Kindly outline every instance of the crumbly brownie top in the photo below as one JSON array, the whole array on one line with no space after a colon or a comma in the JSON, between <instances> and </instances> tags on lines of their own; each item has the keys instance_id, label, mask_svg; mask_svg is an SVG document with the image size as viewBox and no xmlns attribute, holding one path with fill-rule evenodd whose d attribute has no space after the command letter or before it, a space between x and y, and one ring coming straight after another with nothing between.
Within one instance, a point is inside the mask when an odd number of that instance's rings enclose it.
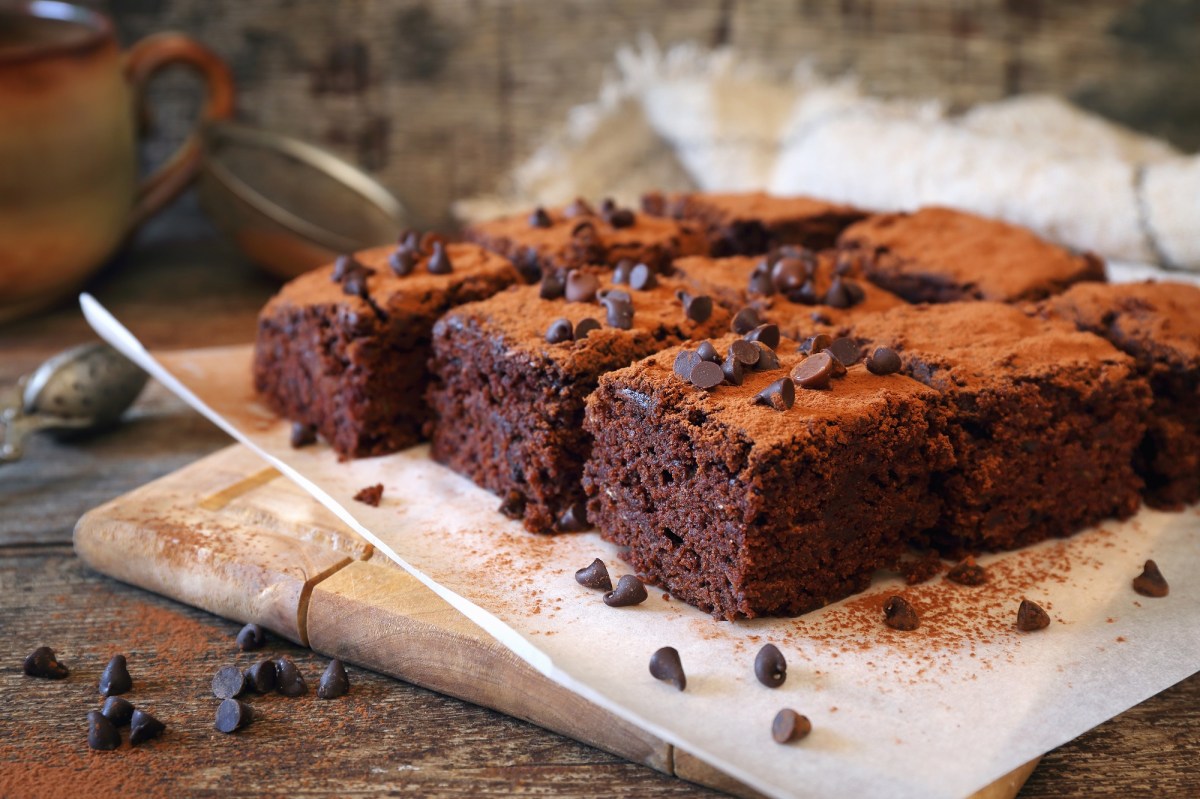
<instances>
[{"instance_id":1,"label":"crumbly brownie top","mask_svg":"<svg viewBox=\"0 0 1200 799\"><path fill-rule=\"evenodd\" d=\"M688 193L663 196L650 194L643 198L643 208L677 218L697 219L713 226L727 226L745 222L758 222L768 229L809 219L833 216L849 218L862 218L866 212L851 206L804 196L777 196L761 192L739 193Z\"/></svg>"},{"instance_id":2,"label":"crumbly brownie top","mask_svg":"<svg viewBox=\"0 0 1200 799\"><path fill-rule=\"evenodd\" d=\"M919 380L940 390L988 388L1000 381L1047 375L1065 370L1087 374L1112 365L1130 366L1129 359L1100 337L1079 331L1071 323L1030 317L1014 306L990 302L966 302L935 305L901 306L881 314L862 317L852 324L852 335L861 342L895 348L905 363L905 370Z\"/></svg>"},{"instance_id":3,"label":"crumbly brownie top","mask_svg":"<svg viewBox=\"0 0 1200 799\"><path fill-rule=\"evenodd\" d=\"M839 247L861 249L867 253L869 274L886 286L899 279L929 283L930 291L942 294L941 299L978 299L1004 301L1039 299L1080 280L1103 280L1103 265L1092 255L1076 255L1042 239L1024 228L948 208L928 207L913 213L879 214L851 226L839 238Z\"/></svg>"},{"instance_id":4,"label":"crumbly brownie top","mask_svg":"<svg viewBox=\"0 0 1200 799\"><path fill-rule=\"evenodd\" d=\"M696 436L725 438L731 433L749 445L753 453L829 434L839 436L878 426L879 419L904 400L933 400L937 394L918 382L899 374L882 376L870 373L862 363L849 367L844 375L831 381L827 389L794 388L794 404L781 411L758 397L780 379L788 379L795 366L815 356L806 356L797 343L784 338L776 349L779 367L747 372L740 386L723 383L707 391L682 378L675 370L675 359L692 344L669 349L601 378L602 383L644 406L655 406L687 417L703 428ZM730 334L709 342L722 357L740 337Z\"/></svg>"},{"instance_id":5,"label":"crumbly brownie top","mask_svg":"<svg viewBox=\"0 0 1200 799\"><path fill-rule=\"evenodd\" d=\"M547 267L562 269L592 264L612 266L627 258L636 261L656 261L652 266L660 270L665 269L673 257L707 252L707 246L703 236L690 224L617 207L606 202L595 208L582 200L562 208L536 209L532 213L509 216L474 224L465 233L466 237L511 258L521 267L529 261L531 252L536 254L537 262L531 270L535 276L539 269Z\"/></svg>"},{"instance_id":6,"label":"crumbly brownie top","mask_svg":"<svg viewBox=\"0 0 1200 799\"><path fill-rule=\"evenodd\" d=\"M1043 302L1043 312L1069 320L1082 328L1102 335L1122 350L1138 358L1161 363L1176 368L1200 368L1200 287L1188 284L1165 282L1144 282L1129 284L1078 284L1063 294Z\"/></svg>"},{"instance_id":7,"label":"crumbly brownie top","mask_svg":"<svg viewBox=\"0 0 1200 799\"><path fill-rule=\"evenodd\" d=\"M310 271L288 282L261 312L264 317L270 316L282 307L309 306L334 306L363 318L382 318L393 312L420 315L436 314L454 302L453 297L461 287L481 278L516 282L520 279L510 260L474 244L459 243L411 248L411 260L400 267L401 271L412 269L406 274L398 274L391 261L405 247L383 246L358 252L346 260L345 256L336 263ZM430 262L441 273L430 272Z\"/></svg>"}]
</instances>

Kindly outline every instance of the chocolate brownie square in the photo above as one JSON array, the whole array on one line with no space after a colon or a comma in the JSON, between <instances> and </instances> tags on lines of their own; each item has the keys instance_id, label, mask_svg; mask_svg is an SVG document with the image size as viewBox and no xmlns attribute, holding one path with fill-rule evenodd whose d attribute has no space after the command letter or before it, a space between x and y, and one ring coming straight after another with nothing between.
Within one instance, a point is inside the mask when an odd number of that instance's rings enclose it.
<instances>
[{"instance_id":1,"label":"chocolate brownie square","mask_svg":"<svg viewBox=\"0 0 1200 799\"><path fill-rule=\"evenodd\" d=\"M605 538L620 546L637 572L684 600L723 619L804 613L866 587L874 570L896 563L911 533L931 526L938 517L938 504L929 494L931 471L949 466L945 405L939 393L901 374L879 376L856 364L822 390L794 387L794 405L786 403L791 370L806 358L792 341L783 340L776 349L778 364L744 374L741 385L723 384L706 391L683 377L690 347L668 350L601 378L587 405L585 428L596 439L584 474L589 513ZM739 338L731 335L711 342L721 357ZM783 396L772 406L772 392Z\"/></svg>"},{"instance_id":2,"label":"chocolate brownie square","mask_svg":"<svg viewBox=\"0 0 1200 799\"><path fill-rule=\"evenodd\" d=\"M647 194L642 199L643 210L649 213L697 222L703 226L709 245L709 254L718 257L740 254L760 254L782 245L797 245L815 249L832 247L841 232L849 225L865 217L867 213L851 206L803 196L774 196L763 192L723 193L696 192L671 195Z\"/></svg>"},{"instance_id":3,"label":"chocolate brownie square","mask_svg":"<svg viewBox=\"0 0 1200 799\"><path fill-rule=\"evenodd\" d=\"M1149 381L1154 397L1146 434L1138 449L1134 466L1145 481L1145 501L1152 506L1172 510L1200 500L1200 287L1188 284L1147 282L1132 284L1081 284L1043 303L1041 313L1069 320L1079 327L1102 336L1133 358L1140 373Z\"/></svg>"},{"instance_id":4,"label":"chocolate brownie square","mask_svg":"<svg viewBox=\"0 0 1200 799\"><path fill-rule=\"evenodd\" d=\"M1007 302L1041 299L1060 292L1078 281L1105 281L1104 263L1091 253L1078 255L1042 239L1025 228L947 208L931 207L912 213L881 214L852 225L839 237L839 247L857 259L868 279L913 303L988 300Z\"/></svg>"},{"instance_id":5,"label":"chocolate brownie square","mask_svg":"<svg viewBox=\"0 0 1200 799\"><path fill-rule=\"evenodd\" d=\"M1070 323L1032 318L1014 306L989 301L900 307L855 321L851 332L868 350L880 344L898 351L904 372L941 392L951 404L950 433L957 465L938 479L944 510L934 533L934 542L951 553L1014 548L1054 536L1065 536L1110 516L1128 517L1139 507L1141 482L1132 467L1134 453L1145 430L1144 417L1149 404L1149 388L1131 359L1100 337L1076 330Z\"/></svg>"},{"instance_id":6,"label":"chocolate brownie square","mask_svg":"<svg viewBox=\"0 0 1200 799\"><path fill-rule=\"evenodd\" d=\"M602 374L689 339L711 336L729 328L729 313L706 298L677 298L678 283L659 276L649 288L635 275L634 286L613 284L612 277L574 271L565 286L566 297L545 299L546 285L514 288L484 301L458 307L435 325L429 397L436 419L432 443L433 457L503 498L501 509L534 532L572 531L587 527L581 477L592 439L582 428L584 403Z\"/></svg>"},{"instance_id":7,"label":"chocolate brownie square","mask_svg":"<svg viewBox=\"0 0 1200 799\"><path fill-rule=\"evenodd\" d=\"M302 275L285 285L260 313L253 368L255 385L263 400L280 415L315 429L341 457L367 457L395 451L419 443L430 415L424 400L432 325L448 308L487 297L519 281L518 273L507 259L471 244L433 244L427 250L414 242L400 248L379 246Z\"/></svg>"},{"instance_id":8,"label":"chocolate brownie square","mask_svg":"<svg viewBox=\"0 0 1200 799\"><path fill-rule=\"evenodd\" d=\"M607 200L596 209L583 200L577 200L567 207L548 209L538 208L531 212L472 224L465 232L465 238L512 259L530 282L545 272L599 265L613 268L624 259L648 265L657 272L669 271L671 261L676 257L705 253L707 248L703 237L695 226L617 207Z\"/></svg>"},{"instance_id":9,"label":"chocolate brownie square","mask_svg":"<svg viewBox=\"0 0 1200 799\"><path fill-rule=\"evenodd\" d=\"M688 257L675 260L675 274L693 293L706 293L735 313L747 307L755 308L761 320L778 325L784 336L801 340L816 332L839 334L852 319L863 314L880 312L905 303L902 299L864 279L832 250L817 252L786 247L763 256L736 256L725 258Z\"/></svg>"}]
</instances>

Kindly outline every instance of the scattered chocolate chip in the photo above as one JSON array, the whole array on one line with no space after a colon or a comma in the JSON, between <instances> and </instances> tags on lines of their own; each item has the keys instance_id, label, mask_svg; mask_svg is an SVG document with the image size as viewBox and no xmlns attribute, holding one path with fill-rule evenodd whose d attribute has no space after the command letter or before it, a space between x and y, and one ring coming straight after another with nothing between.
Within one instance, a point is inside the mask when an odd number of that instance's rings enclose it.
<instances>
[{"instance_id":1,"label":"scattered chocolate chip","mask_svg":"<svg viewBox=\"0 0 1200 799\"><path fill-rule=\"evenodd\" d=\"M684 380L689 380L691 373L695 366L701 359L697 352L692 350L684 349L677 354L673 364L673 371L675 375Z\"/></svg>"},{"instance_id":2,"label":"scattered chocolate chip","mask_svg":"<svg viewBox=\"0 0 1200 799\"><path fill-rule=\"evenodd\" d=\"M316 439L316 426L299 422L293 422L291 428L291 434L290 441L292 448L301 448L315 443Z\"/></svg>"},{"instance_id":3,"label":"scattered chocolate chip","mask_svg":"<svg viewBox=\"0 0 1200 799\"><path fill-rule=\"evenodd\" d=\"M759 362L761 349L752 342L743 339L733 340L728 350L730 355L746 366L753 366Z\"/></svg>"},{"instance_id":4,"label":"scattered chocolate chip","mask_svg":"<svg viewBox=\"0 0 1200 799\"><path fill-rule=\"evenodd\" d=\"M565 297L568 302L592 302L595 298L600 283L594 274L577 270L568 271L565 287Z\"/></svg>"},{"instance_id":5,"label":"scattered chocolate chip","mask_svg":"<svg viewBox=\"0 0 1200 799\"><path fill-rule=\"evenodd\" d=\"M354 500L373 507L378 507L381 501L384 489L383 484L375 484L361 489L353 496Z\"/></svg>"},{"instance_id":6,"label":"scattered chocolate chip","mask_svg":"<svg viewBox=\"0 0 1200 799\"><path fill-rule=\"evenodd\" d=\"M1169 592L1169 586L1154 560L1146 560L1142 574L1134 579L1132 584L1135 591L1141 595L1154 598L1159 598L1167 596Z\"/></svg>"},{"instance_id":7,"label":"scattered chocolate chip","mask_svg":"<svg viewBox=\"0 0 1200 799\"><path fill-rule=\"evenodd\" d=\"M575 340L584 340L591 332L602 329L602 327L598 320L591 317L587 317L576 324L574 336Z\"/></svg>"},{"instance_id":8,"label":"scattered chocolate chip","mask_svg":"<svg viewBox=\"0 0 1200 799\"><path fill-rule=\"evenodd\" d=\"M575 572L575 578L578 583L589 588L612 591L612 583L606 566L602 560L596 557L591 564Z\"/></svg>"},{"instance_id":9,"label":"scattered chocolate chip","mask_svg":"<svg viewBox=\"0 0 1200 799\"><path fill-rule=\"evenodd\" d=\"M780 362L777 354L770 348L760 343L753 343L759 350L759 358L753 367L755 371L767 371L780 368Z\"/></svg>"},{"instance_id":10,"label":"scattered chocolate chip","mask_svg":"<svg viewBox=\"0 0 1200 799\"><path fill-rule=\"evenodd\" d=\"M583 501L578 501L565 510L560 516L558 520L558 530L565 532L577 532L585 530L589 528L586 505Z\"/></svg>"},{"instance_id":11,"label":"scattered chocolate chip","mask_svg":"<svg viewBox=\"0 0 1200 799\"><path fill-rule=\"evenodd\" d=\"M710 296L706 295L691 296L685 294L683 298L684 311L687 318L698 323L704 323L711 317L713 310L713 302Z\"/></svg>"},{"instance_id":12,"label":"scattered chocolate chip","mask_svg":"<svg viewBox=\"0 0 1200 799\"><path fill-rule=\"evenodd\" d=\"M537 206L529 217L529 225L534 228L548 228L552 226L552 219L542 206Z\"/></svg>"},{"instance_id":13,"label":"scattered chocolate chip","mask_svg":"<svg viewBox=\"0 0 1200 799\"><path fill-rule=\"evenodd\" d=\"M732 351L730 351L721 365L722 371L725 377L725 381L732 385L739 386L743 383L746 367L741 361L737 360Z\"/></svg>"},{"instance_id":14,"label":"scattered chocolate chip","mask_svg":"<svg viewBox=\"0 0 1200 799\"><path fill-rule=\"evenodd\" d=\"M87 715L87 741L89 748L94 750L109 751L117 749L120 744L120 735L116 727L100 711L90 711Z\"/></svg>"},{"instance_id":15,"label":"scattered chocolate chip","mask_svg":"<svg viewBox=\"0 0 1200 799\"><path fill-rule=\"evenodd\" d=\"M789 292L786 295L791 302L806 305L816 305L820 300L814 283L811 279L808 280L797 289Z\"/></svg>"},{"instance_id":16,"label":"scattered chocolate chip","mask_svg":"<svg viewBox=\"0 0 1200 799\"><path fill-rule=\"evenodd\" d=\"M133 685L131 677L128 671L126 657L119 654L112 657L102 674L99 681L99 691L102 696L120 695L130 691Z\"/></svg>"},{"instance_id":17,"label":"scattered chocolate chip","mask_svg":"<svg viewBox=\"0 0 1200 799\"><path fill-rule=\"evenodd\" d=\"M772 737L778 743L783 744L802 739L809 735L812 729L811 720L791 709L786 708L779 711L772 722Z\"/></svg>"},{"instance_id":18,"label":"scattered chocolate chip","mask_svg":"<svg viewBox=\"0 0 1200 799\"><path fill-rule=\"evenodd\" d=\"M69 669L64 665L58 662L54 650L49 647L43 646L35 649L25 658L23 668L26 675L34 677L50 679L63 679L69 675Z\"/></svg>"},{"instance_id":19,"label":"scattered chocolate chip","mask_svg":"<svg viewBox=\"0 0 1200 799\"><path fill-rule=\"evenodd\" d=\"M635 576L626 574L619 579L615 589L604 594L603 600L609 607L622 607L635 605L645 601L648 595L643 583Z\"/></svg>"},{"instance_id":20,"label":"scattered chocolate chip","mask_svg":"<svg viewBox=\"0 0 1200 799\"><path fill-rule=\"evenodd\" d=\"M786 377L772 383L756 394L755 399L755 404L764 404L778 411L784 411L791 408L795 401L795 385L791 379Z\"/></svg>"},{"instance_id":21,"label":"scattered chocolate chip","mask_svg":"<svg viewBox=\"0 0 1200 799\"><path fill-rule=\"evenodd\" d=\"M861 303L865 298L865 293L859 283L851 280L842 280L842 284L850 299L852 306Z\"/></svg>"},{"instance_id":22,"label":"scattered chocolate chip","mask_svg":"<svg viewBox=\"0 0 1200 799\"><path fill-rule=\"evenodd\" d=\"M341 283L347 273L361 267L361 266L351 254L342 254L335 261L333 270L331 274L331 281L337 283Z\"/></svg>"},{"instance_id":23,"label":"scattered chocolate chip","mask_svg":"<svg viewBox=\"0 0 1200 799\"><path fill-rule=\"evenodd\" d=\"M127 700L119 696L112 696L107 698L100 712L116 727L122 727L129 723L134 712L134 706Z\"/></svg>"},{"instance_id":24,"label":"scattered chocolate chip","mask_svg":"<svg viewBox=\"0 0 1200 799\"><path fill-rule=\"evenodd\" d=\"M826 351L826 354L830 354L831 362L831 376L834 378L843 378L847 373L846 366L838 359L832 356L831 351Z\"/></svg>"},{"instance_id":25,"label":"scattered chocolate chip","mask_svg":"<svg viewBox=\"0 0 1200 799\"><path fill-rule=\"evenodd\" d=\"M591 216L595 214L594 210L587 201L582 198L577 197L564 211L564 215L569 218L585 216Z\"/></svg>"},{"instance_id":26,"label":"scattered chocolate chip","mask_svg":"<svg viewBox=\"0 0 1200 799\"><path fill-rule=\"evenodd\" d=\"M822 351L810 356L793 367L790 374L792 380L801 387L807 389L820 390L828 388L834 371L834 359L826 352Z\"/></svg>"},{"instance_id":27,"label":"scattered chocolate chip","mask_svg":"<svg viewBox=\"0 0 1200 799\"><path fill-rule=\"evenodd\" d=\"M776 688L782 685L786 679L787 667L786 661L782 653L774 644L768 643L762 647L755 659L754 670L756 678L765 686L772 688Z\"/></svg>"},{"instance_id":28,"label":"scattered chocolate chip","mask_svg":"<svg viewBox=\"0 0 1200 799\"><path fill-rule=\"evenodd\" d=\"M572 324L569 319L564 318L560 318L553 321L547 330L545 338L548 343L553 344L568 342L573 340L573 335Z\"/></svg>"},{"instance_id":29,"label":"scattered chocolate chip","mask_svg":"<svg viewBox=\"0 0 1200 799\"><path fill-rule=\"evenodd\" d=\"M829 335L821 333L811 336L800 344L800 351L807 354L814 354L828 349L832 343L832 339Z\"/></svg>"},{"instance_id":30,"label":"scattered chocolate chip","mask_svg":"<svg viewBox=\"0 0 1200 799\"><path fill-rule=\"evenodd\" d=\"M1035 603L1023 599L1018 610L1016 625L1019 631L1030 632L1043 629L1049 626L1051 620L1045 610Z\"/></svg>"},{"instance_id":31,"label":"scattered chocolate chip","mask_svg":"<svg viewBox=\"0 0 1200 799\"><path fill-rule=\"evenodd\" d=\"M969 556L949 570L947 577L950 581L967 586L978 586L984 584L987 580L987 575L983 567L977 565L973 557Z\"/></svg>"},{"instance_id":32,"label":"scattered chocolate chip","mask_svg":"<svg viewBox=\"0 0 1200 799\"><path fill-rule=\"evenodd\" d=\"M215 718L214 727L217 731L228 734L241 729L248 725L253 720L253 712L250 706L235 699L224 699L219 706Z\"/></svg>"},{"instance_id":33,"label":"scattered chocolate chip","mask_svg":"<svg viewBox=\"0 0 1200 799\"><path fill-rule=\"evenodd\" d=\"M889 375L899 372L901 367L901 359L895 351L887 347L876 347L868 356L866 360L866 368L873 374L882 376Z\"/></svg>"},{"instance_id":34,"label":"scattered chocolate chip","mask_svg":"<svg viewBox=\"0 0 1200 799\"><path fill-rule=\"evenodd\" d=\"M759 326L761 322L758 312L752 307L747 306L736 313L731 323L731 327L732 331L740 335L745 335Z\"/></svg>"},{"instance_id":35,"label":"scattered chocolate chip","mask_svg":"<svg viewBox=\"0 0 1200 799\"><path fill-rule=\"evenodd\" d=\"M404 246L399 246L389 257L388 262L391 269L396 276L406 276L412 273L416 265L418 259L418 255L414 250Z\"/></svg>"},{"instance_id":36,"label":"scattered chocolate chip","mask_svg":"<svg viewBox=\"0 0 1200 799\"><path fill-rule=\"evenodd\" d=\"M211 688L215 697L222 699L229 699L241 695L245 689L245 678L243 672L237 666L227 665L220 668L212 679Z\"/></svg>"},{"instance_id":37,"label":"scattered chocolate chip","mask_svg":"<svg viewBox=\"0 0 1200 799\"><path fill-rule=\"evenodd\" d=\"M137 746L145 742L159 737L164 733L166 728L165 724L146 711L137 709L132 712L129 742L133 746Z\"/></svg>"},{"instance_id":38,"label":"scattered chocolate chip","mask_svg":"<svg viewBox=\"0 0 1200 799\"><path fill-rule=\"evenodd\" d=\"M246 690L261 694L269 693L277 689L277 675L275 662L270 659L264 659L245 669L244 676Z\"/></svg>"},{"instance_id":39,"label":"scattered chocolate chip","mask_svg":"<svg viewBox=\"0 0 1200 799\"><path fill-rule=\"evenodd\" d=\"M632 227L636 221L636 215L631 209L622 209L616 209L607 215L606 220L612 227L618 229Z\"/></svg>"},{"instance_id":40,"label":"scattered chocolate chip","mask_svg":"<svg viewBox=\"0 0 1200 799\"><path fill-rule=\"evenodd\" d=\"M892 596L887 601L884 607L885 624L890 628L903 631L911 631L919 628L919 619L915 610L907 600L899 596Z\"/></svg>"},{"instance_id":41,"label":"scattered chocolate chip","mask_svg":"<svg viewBox=\"0 0 1200 799\"><path fill-rule=\"evenodd\" d=\"M565 282L561 272L554 270L547 270L542 276L539 291L539 295L542 299L553 300L558 299L563 297L565 292Z\"/></svg>"},{"instance_id":42,"label":"scattered chocolate chip","mask_svg":"<svg viewBox=\"0 0 1200 799\"><path fill-rule=\"evenodd\" d=\"M350 686L347 673L341 660L336 658L331 660L318 683L317 694L318 698L327 700L339 698L347 694Z\"/></svg>"},{"instance_id":43,"label":"scattered chocolate chip","mask_svg":"<svg viewBox=\"0 0 1200 799\"><path fill-rule=\"evenodd\" d=\"M844 366L848 367L858 363L861 358L861 352L858 344L854 339L847 337L843 337L837 339L832 342L828 349L831 355L836 359Z\"/></svg>"},{"instance_id":44,"label":"scattered chocolate chip","mask_svg":"<svg viewBox=\"0 0 1200 799\"><path fill-rule=\"evenodd\" d=\"M632 259L624 258L619 260L614 269L612 280L614 284L630 284L631 274L636 264Z\"/></svg>"},{"instance_id":45,"label":"scattered chocolate chip","mask_svg":"<svg viewBox=\"0 0 1200 799\"><path fill-rule=\"evenodd\" d=\"M719 363L721 360L719 353L711 342L706 340L699 345L696 352L701 360Z\"/></svg>"},{"instance_id":46,"label":"scattered chocolate chip","mask_svg":"<svg viewBox=\"0 0 1200 799\"><path fill-rule=\"evenodd\" d=\"M440 241L433 242L433 250L426 267L431 274L443 275L452 273L453 269L451 261L445 250L444 244Z\"/></svg>"},{"instance_id":47,"label":"scattered chocolate chip","mask_svg":"<svg viewBox=\"0 0 1200 799\"><path fill-rule=\"evenodd\" d=\"M680 691L686 690L686 676L683 669L678 651L672 647L662 647L654 652L650 660L649 669L652 676L658 680L670 683Z\"/></svg>"},{"instance_id":48,"label":"scattered chocolate chip","mask_svg":"<svg viewBox=\"0 0 1200 799\"><path fill-rule=\"evenodd\" d=\"M776 349L779 345L781 338L778 326L774 324L768 323L757 326L749 332L745 334L744 339L750 342L759 342L772 349Z\"/></svg>"},{"instance_id":49,"label":"scattered chocolate chip","mask_svg":"<svg viewBox=\"0 0 1200 799\"><path fill-rule=\"evenodd\" d=\"M408 231L398 239L398 247L404 247L415 252L420 253L422 246L422 240L420 235L415 231Z\"/></svg>"},{"instance_id":50,"label":"scattered chocolate chip","mask_svg":"<svg viewBox=\"0 0 1200 799\"><path fill-rule=\"evenodd\" d=\"M281 656L275 660L277 691L281 694L290 697L297 697L307 693L307 685L305 679L291 659L285 656Z\"/></svg>"},{"instance_id":51,"label":"scattered chocolate chip","mask_svg":"<svg viewBox=\"0 0 1200 799\"><path fill-rule=\"evenodd\" d=\"M343 293L349 296L355 296L365 300L369 294L367 283L367 278L374 274L374 270L354 262L353 267L348 267L341 281Z\"/></svg>"},{"instance_id":52,"label":"scattered chocolate chip","mask_svg":"<svg viewBox=\"0 0 1200 799\"><path fill-rule=\"evenodd\" d=\"M850 293L839 276L835 276L829 288L826 292L823 298L823 304L839 309L845 309L853 306L853 301Z\"/></svg>"},{"instance_id":53,"label":"scattered chocolate chip","mask_svg":"<svg viewBox=\"0 0 1200 799\"><path fill-rule=\"evenodd\" d=\"M772 296L775 292L775 286L771 278L770 270L765 261L754 270L750 276L747 289L750 294L755 294L763 296Z\"/></svg>"},{"instance_id":54,"label":"scattered chocolate chip","mask_svg":"<svg viewBox=\"0 0 1200 799\"><path fill-rule=\"evenodd\" d=\"M532 284L541 278L542 274L540 259L537 249L531 246L523 249L514 260L514 264L522 279L527 284Z\"/></svg>"},{"instance_id":55,"label":"scattered chocolate chip","mask_svg":"<svg viewBox=\"0 0 1200 799\"><path fill-rule=\"evenodd\" d=\"M771 278L774 285L781 293L787 295L800 289L810 277L810 273L804 262L797 258L791 257L785 257L777 261L771 269Z\"/></svg>"},{"instance_id":56,"label":"scattered chocolate chip","mask_svg":"<svg viewBox=\"0 0 1200 799\"><path fill-rule=\"evenodd\" d=\"M655 288L658 284L656 276L653 270L646 263L639 263L630 271L629 284L634 290L645 291Z\"/></svg>"},{"instance_id":57,"label":"scattered chocolate chip","mask_svg":"<svg viewBox=\"0 0 1200 799\"><path fill-rule=\"evenodd\" d=\"M693 369L689 377L690 382L697 387L706 390L715 388L725 380L725 374L720 364L705 360L701 360Z\"/></svg>"},{"instance_id":58,"label":"scattered chocolate chip","mask_svg":"<svg viewBox=\"0 0 1200 799\"><path fill-rule=\"evenodd\" d=\"M262 647L265 643L266 636L262 627L254 623L247 623L239 632L236 637L236 642L241 651L253 651Z\"/></svg>"},{"instance_id":59,"label":"scattered chocolate chip","mask_svg":"<svg viewBox=\"0 0 1200 799\"><path fill-rule=\"evenodd\" d=\"M611 327L624 330L631 329L633 324L634 309L630 298L623 292L616 290L609 290L601 299L601 303L606 307L606 322Z\"/></svg>"}]
</instances>

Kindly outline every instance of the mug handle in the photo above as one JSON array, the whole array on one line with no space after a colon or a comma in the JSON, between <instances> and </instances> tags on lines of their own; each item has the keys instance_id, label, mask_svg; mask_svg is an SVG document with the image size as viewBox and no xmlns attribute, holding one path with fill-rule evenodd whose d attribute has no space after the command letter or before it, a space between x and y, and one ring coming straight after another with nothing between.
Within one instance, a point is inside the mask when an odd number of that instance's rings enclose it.
<instances>
[{"instance_id":1,"label":"mug handle","mask_svg":"<svg viewBox=\"0 0 1200 799\"><path fill-rule=\"evenodd\" d=\"M134 45L127 54L126 73L140 103L144 103L146 88L151 78L160 70L170 65L181 64L198 72L205 81L207 95L200 122L230 119L234 110L234 81L230 69L218 55L189 37L177 33L166 32L150 35ZM198 176L203 156L198 124L176 152L143 181L138 189L126 234L130 234L155 213L180 194Z\"/></svg>"}]
</instances>

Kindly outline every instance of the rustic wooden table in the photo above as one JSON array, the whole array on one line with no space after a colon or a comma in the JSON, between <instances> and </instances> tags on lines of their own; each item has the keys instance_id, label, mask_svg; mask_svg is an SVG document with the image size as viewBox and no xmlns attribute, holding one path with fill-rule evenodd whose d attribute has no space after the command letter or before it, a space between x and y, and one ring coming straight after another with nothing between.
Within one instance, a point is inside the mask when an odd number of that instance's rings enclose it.
<instances>
[{"instance_id":1,"label":"rustic wooden table","mask_svg":"<svg viewBox=\"0 0 1200 799\"><path fill-rule=\"evenodd\" d=\"M233 640L238 625L97 575L81 565L71 551L71 529L82 512L229 443L225 435L152 383L123 427L87 439L63 442L44 435L31 441L23 461L0 467L0 725L0 798L44 797L82 789L84 795L284 795L345 796L391 792L436 797L538 793L560 796L695 796L716 794L502 715L359 669L351 669L352 693L343 701L325 702L264 698L264 718L236 737L212 731L211 675L236 652ZM145 246L115 262L90 288L153 348L176 348L238 343L252 338L254 315L274 286L221 244L206 239ZM1022 797L1145 796L1200 796L1200 680L1197 674L1046 756L1022 792ZM94 687L102 667L114 653L126 653L136 685L128 699L148 708L169 725L167 737L145 747L93 754L85 745L85 713L100 706ZM0 386L7 385L58 350L93 337L73 303L34 319L0 328ZM63 683L25 678L20 669L24 655L38 645L53 646L73 672ZM291 654L313 685L326 661L293 645L273 640L265 652Z\"/></svg>"}]
</instances>

